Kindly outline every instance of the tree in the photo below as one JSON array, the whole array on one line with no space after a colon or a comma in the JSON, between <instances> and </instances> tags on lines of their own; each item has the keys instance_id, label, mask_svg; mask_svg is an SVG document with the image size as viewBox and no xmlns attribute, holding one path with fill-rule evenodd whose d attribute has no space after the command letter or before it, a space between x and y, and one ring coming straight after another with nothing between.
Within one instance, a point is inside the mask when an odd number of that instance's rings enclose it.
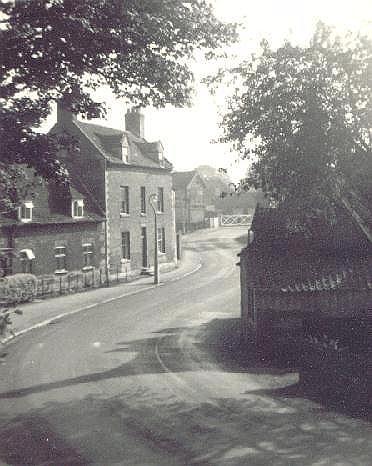
<instances>
[{"instance_id":1,"label":"tree","mask_svg":"<svg viewBox=\"0 0 372 466\"><path fill-rule=\"evenodd\" d=\"M318 212L329 213L334 203L334 186L337 180L348 180L365 196L371 196L372 156L371 132L372 100L372 42L365 37L349 35L342 40L323 24L319 24L308 47L293 46L288 42L276 50L272 50L267 41L262 41L260 54L245 62L234 70L241 83L229 101L228 109L222 120L223 142L230 142L243 158L251 158L252 164L246 181L249 186L262 189L274 203L299 212Z\"/></svg>"},{"instance_id":2,"label":"tree","mask_svg":"<svg viewBox=\"0 0 372 466\"><path fill-rule=\"evenodd\" d=\"M20 193L15 182L23 165L33 167L37 173L47 179L55 179L68 184L68 174L54 155L62 142L34 131L50 112L52 103L63 98L65 106L87 117L104 116L104 105L92 99L89 92L104 84L110 86L116 96L124 98L133 105L152 105L160 107L168 103L178 106L188 105L192 94L193 75L188 64L195 50L204 49L207 58L212 58L220 48L236 39L236 25L221 23L214 15L210 5L204 0L26 0L28 1L4 2L0 5L1 22L0 39L2 50L0 65L2 79L0 86L0 134L1 142L0 165L0 209L11 210L19 201Z\"/></svg>"}]
</instances>

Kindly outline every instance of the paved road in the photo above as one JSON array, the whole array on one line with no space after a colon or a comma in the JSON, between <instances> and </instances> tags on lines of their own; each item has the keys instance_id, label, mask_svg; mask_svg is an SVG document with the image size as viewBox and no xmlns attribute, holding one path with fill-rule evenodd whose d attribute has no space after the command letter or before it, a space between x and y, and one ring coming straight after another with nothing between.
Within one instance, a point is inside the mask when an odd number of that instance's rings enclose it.
<instances>
[{"instance_id":1,"label":"paved road","mask_svg":"<svg viewBox=\"0 0 372 466\"><path fill-rule=\"evenodd\" d=\"M177 282L98 306L37 330L14 341L5 350L0 367L0 464L21 466L34 465L54 466L111 465L145 466L294 465L372 465L372 428L366 421L347 417L295 395L291 389L298 379L294 370L250 363L250 356L241 351L238 328L239 306L239 271L235 264L245 230L233 229L200 232L189 235L186 246L199 252L203 266L199 271Z\"/></svg>"}]
</instances>

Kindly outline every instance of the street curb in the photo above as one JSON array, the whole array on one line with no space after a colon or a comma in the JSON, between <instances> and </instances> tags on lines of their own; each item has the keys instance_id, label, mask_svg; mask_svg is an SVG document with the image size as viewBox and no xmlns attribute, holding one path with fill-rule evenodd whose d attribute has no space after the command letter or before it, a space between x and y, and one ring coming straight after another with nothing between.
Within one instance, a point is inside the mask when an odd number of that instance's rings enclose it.
<instances>
[{"instance_id":1,"label":"street curb","mask_svg":"<svg viewBox=\"0 0 372 466\"><path fill-rule=\"evenodd\" d=\"M126 292L118 296L112 297L102 301L93 303L89 305L78 308L69 312L62 313L26 328L17 332L15 332L10 336L0 341L0 343L4 345L14 340L16 337L21 336L32 331L33 330L44 327L65 317L73 315L78 313L98 306L104 304L106 304L125 297L135 295L158 287L163 286L167 283L175 282L195 273L202 267L202 263L199 255L199 263L193 270L186 273L180 276L158 284L159 285L151 285L141 289L128 292Z\"/></svg>"}]
</instances>

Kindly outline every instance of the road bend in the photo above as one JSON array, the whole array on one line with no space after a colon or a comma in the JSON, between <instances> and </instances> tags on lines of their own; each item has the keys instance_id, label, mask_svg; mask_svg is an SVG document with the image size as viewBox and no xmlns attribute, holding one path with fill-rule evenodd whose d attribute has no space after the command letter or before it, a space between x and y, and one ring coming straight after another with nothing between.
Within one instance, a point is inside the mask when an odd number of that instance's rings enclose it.
<instances>
[{"instance_id":1,"label":"road bend","mask_svg":"<svg viewBox=\"0 0 372 466\"><path fill-rule=\"evenodd\" d=\"M366 420L350 417L304 398L295 391L298 376L295 368L256 364L246 353L239 339L240 286L236 255L246 241L246 230L235 227L195 232L186 237L184 247L198 252L203 266L195 273L173 282L82 311L18 338L3 349L0 368L0 464L20 466L34 465L53 466L111 465L146 466L235 465L300 465L372 465L372 428Z\"/></svg>"}]
</instances>

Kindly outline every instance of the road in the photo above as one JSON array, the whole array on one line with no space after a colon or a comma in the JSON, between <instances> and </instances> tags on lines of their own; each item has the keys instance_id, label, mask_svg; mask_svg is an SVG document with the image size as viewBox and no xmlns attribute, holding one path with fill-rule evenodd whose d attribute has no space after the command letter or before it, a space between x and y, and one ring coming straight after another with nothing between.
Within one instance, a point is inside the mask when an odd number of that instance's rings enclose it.
<instances>
[{"instance_id":1,"label":"road","mask_svg":"<svg viewBox=\"0 0 372 466\"><path fill-rule=\"evenodd\" d=\"M233 228L203 231L191 234L184 245L200 253L202 265L199 271L181 280L87 310L25 335L6 347L0 367L0 465L82 466L87 465L169 466L312 465L372 465L372 428L365 420L349 417L293 393L298 377L294 368L255 363L242 349L239 339L239 272L236 255L245 240L243 229Z\"/></svg>"}]
</instances>

